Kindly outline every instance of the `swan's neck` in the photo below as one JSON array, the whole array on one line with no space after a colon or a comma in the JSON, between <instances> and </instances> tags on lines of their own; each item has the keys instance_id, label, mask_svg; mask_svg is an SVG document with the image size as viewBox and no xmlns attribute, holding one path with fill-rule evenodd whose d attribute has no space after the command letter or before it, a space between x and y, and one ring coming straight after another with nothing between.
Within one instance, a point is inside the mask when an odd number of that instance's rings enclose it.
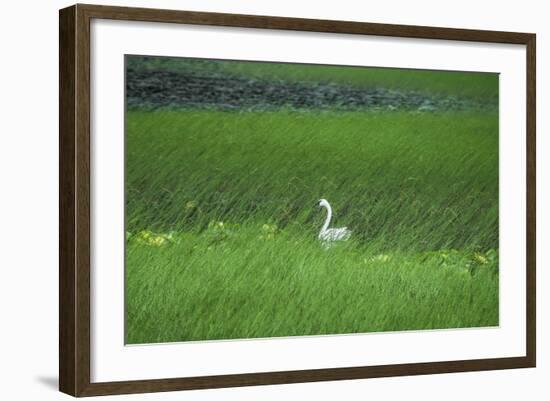
<instances>
[{"instance_id":1,"label":"swan's neck","mask_svg":"<svg viewBox=\"0 0 550 401\"><path fill-rule=\"evenodd\" d=\"M332 210L330 206L331 205L325 205L327 206L323 206L327 209L327 216L325 221L321 229L321 233L325 232L328 228L332 217Z\"/></svg>"}]
</instances>

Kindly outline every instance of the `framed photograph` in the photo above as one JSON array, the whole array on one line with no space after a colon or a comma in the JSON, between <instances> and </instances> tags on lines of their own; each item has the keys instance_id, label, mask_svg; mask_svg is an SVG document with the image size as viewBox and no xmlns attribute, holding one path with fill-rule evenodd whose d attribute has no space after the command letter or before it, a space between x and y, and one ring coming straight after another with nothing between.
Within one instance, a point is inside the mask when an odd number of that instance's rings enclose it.
<instances>
[{"instance_id":1,"label":"framed photograph","mask_svg":"<svg viewBox=\"0 0 550 401\"><path fill-rule=\"evenodd\" d=\"M74 396L85 396L535 367L535 34L86 5L77 5L60 10L60 390Z\"/></svg>"}]
</instances>

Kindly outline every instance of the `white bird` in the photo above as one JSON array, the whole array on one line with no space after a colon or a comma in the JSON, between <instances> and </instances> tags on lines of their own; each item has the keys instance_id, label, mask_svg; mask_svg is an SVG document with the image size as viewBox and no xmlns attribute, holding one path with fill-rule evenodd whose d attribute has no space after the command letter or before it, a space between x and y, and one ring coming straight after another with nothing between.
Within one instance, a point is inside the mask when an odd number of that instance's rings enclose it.
<instances>
[{"instance_id":1,"label":"white bird","mask_svg":"<svg viewBox=\"0 0 550 401\"><path fill-rule=\"evenodd\" d=\"M351 231L347 227L337 228L328 228L332 217L332 209L329 203L326 199L320 199L319 204L318 203L319 208L324 207L327 209L327 216L325 221L319 233L318 237L321 241L326 247L330 246L332 242L339 241L345 241L349 239L351 235Z\"/></svg>"}]
</instances>

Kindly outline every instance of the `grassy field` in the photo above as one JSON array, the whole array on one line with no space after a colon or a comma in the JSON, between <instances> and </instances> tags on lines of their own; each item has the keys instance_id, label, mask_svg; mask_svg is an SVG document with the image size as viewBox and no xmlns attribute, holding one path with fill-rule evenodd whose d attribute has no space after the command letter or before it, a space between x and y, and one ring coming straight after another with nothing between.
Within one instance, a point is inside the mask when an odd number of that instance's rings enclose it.
<instances>
[{"instance_id":1,"label":"grassy field","mask_svg":"<svg viewBox=\"0 0 550 401\"><path fill-rule=\"evenodd\" d=\"M126 268L126 343L137 343L466 327L498 325L498 113L326 112L273 111L248 113L192 110L147 112L134 110L127 113L126 150L126 223L127 233ZM324 250L316 237L326 215L314 207L320 197L328 199L334 207L333 226L352 229L351 240Z\"/></svg>"}]
</instances>

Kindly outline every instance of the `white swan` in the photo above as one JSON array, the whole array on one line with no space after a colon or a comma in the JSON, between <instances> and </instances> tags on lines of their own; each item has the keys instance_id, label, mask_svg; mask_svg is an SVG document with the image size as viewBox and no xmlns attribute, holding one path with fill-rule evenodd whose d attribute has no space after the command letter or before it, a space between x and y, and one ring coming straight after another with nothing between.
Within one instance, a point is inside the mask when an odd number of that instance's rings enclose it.
<instances>
[{"instance_id":1,"label":"white swan","mask_svg":"<svg viewBox=\"0 0 550 401\"><path fill-rule=\"evenodd\" d=\"M319 208L324 207L327 209L327 216L318 236L318 238L322 241L324 245L328 247L332 242L339 241L345 241L349 239L351 235L351 231L347 227L337 228L328 228L332 217L332 209L330 205L326 199L320 199L319 204L318 203Z\"/></svg>"}]
</instances>

